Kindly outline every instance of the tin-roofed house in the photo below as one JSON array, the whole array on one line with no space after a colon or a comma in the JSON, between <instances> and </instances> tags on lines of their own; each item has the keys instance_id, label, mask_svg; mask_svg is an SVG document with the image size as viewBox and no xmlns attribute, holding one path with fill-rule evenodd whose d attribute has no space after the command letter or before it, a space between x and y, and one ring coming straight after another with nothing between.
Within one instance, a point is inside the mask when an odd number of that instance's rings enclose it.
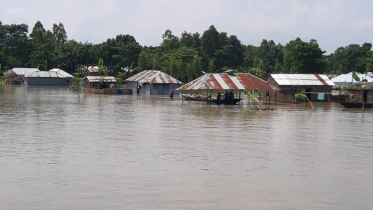
<instances>
[{"instance_id":1,"label":"tin-roofed house","mask_svg":"<svg viewBox=\"0 0 373 210\"><path fill-rule=\"evenodd\" d=\"M119 94L132 95L133 93L132 89L128 89L120 88L116 87L117 80L112 76L86 76L84 81L85 83L85 87L84 89L85 93L104 94Z\"/></svg>"},{"instance_id":2,"label":"tin-roofed house","mask_svg":"<svg viewBox=\"0 0 373 210\"><path fill-rule=\"evenodd\" d=\"M26 87L27 86L70 86L72 83L72 79L74 76L60 69L53 69L49 71L36 71L24 77Z\"/></svg>"},{"instance_id":3,"label":"tin-roofed house","mask_svg":"<svg viewBox=\"0 0 373 210\"><path fill-rule=\"evenodd\" d=\"M28 75L34 72L39 72L40 70L36 68L12 68L14 69L9 69L4 75L4 83L7 85L20 85L24 84L24 79L25 75Z\"/></svg>"},{"instance_id":4,"label":"tin-roofed house","mask_svg":"<svg viewBox=\"0 0 373 210\"><path fill-rule=\"evenodd\" d=\"M127 87L141 94L160 95L168 95L172 89L176 95L178 93L177 88L179 88L182 82L161 71L155 70L145 70L135 75L134 75L126 80L127 84Z\"/></svg>"},{"instance_id":5,"label":"tin-roofed house","mask_svg":"<svg viewBox=\"0 0 373 210\"><path fill-rule=\"evenodd\" d=\"M349 72L351 73L343 74L342 74L338 76L331 79L332 82L336 85L345 85L346 87L351 86L352 86L358 83L353 77L353 72ZM361 82L362 80L366 79L367 81L367 83L373 84L373 78L371 77L367 74L363 74L356 72L356 74L359 78Z\"/></svg>"},{"instance_id":6,"label":"tin-roofed house","mask_svg":"<svg viewBox=\"0 0 373 210\"><path fill-rule=\"evenodd\" d=\"M89 66L87 70L87 76L99 76L99 67L95 66L91 67L93 66Z\"/></svg>"},{"instance_id":7,"label":"tin-roofed house","mask_svg":"<svg viewBox=\"0 0 373 210\"><path fill-rule=\"evenodd\" d=\"M320 74L270 74L267 81L270 85L278 90L272 90L271 98L279 102L288 103L294 103L295 99L295 94L299 93L303 90L305 91L308 98L312 101L328 101L329 95L327 95L331 93L332 87L334 84L326 75Z\"/></svg>"}]
</instances>

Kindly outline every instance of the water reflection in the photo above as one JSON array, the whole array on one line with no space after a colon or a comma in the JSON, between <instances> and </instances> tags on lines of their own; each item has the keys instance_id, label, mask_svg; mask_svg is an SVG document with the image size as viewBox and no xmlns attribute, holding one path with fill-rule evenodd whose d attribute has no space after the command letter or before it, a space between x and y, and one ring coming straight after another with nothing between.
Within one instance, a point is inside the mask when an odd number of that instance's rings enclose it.
<instances>
[{"instance_id":1,"label":"water reflection","mask_svg":"<svg viewBox=\"0 0 373 210\"><path fill-rule=\"evenodd\" d=\"M211 209L370 209L373 204L369 196L373 189L372 178L373 162L371 133L372 115L370 109L362 119L360 110L345 110L335 103L314 103L315 111L307 104L295 104L279 105L270 111L254 111L245 100L241 106L221 106L182 101L177 97L171 100L166 97L101 95L72 93L63 88L35 88L0 86L0 183L0 202L3 209L124 209Z\"/></svg>"}]
</instances>

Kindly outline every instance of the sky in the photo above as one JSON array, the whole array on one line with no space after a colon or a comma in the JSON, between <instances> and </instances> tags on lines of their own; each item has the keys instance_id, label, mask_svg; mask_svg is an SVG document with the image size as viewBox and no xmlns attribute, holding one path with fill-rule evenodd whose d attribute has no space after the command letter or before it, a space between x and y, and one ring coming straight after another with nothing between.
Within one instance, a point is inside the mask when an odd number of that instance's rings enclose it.
<instances>
[{"instance_id":1,"label":"sky","mask_svg":"<svg viewBox=\"0 0 373 210\"><path fill-rule=\"evenodd\" d=\"M120 34L131 34L141 45L158 46L162 41L162 34L169 28L177 37L184 31L201 34L213 24L219 32L226 32L230 35L236 35L243 44L259 46L263 39L272 40L276 43L285 44L298 37L307 42L311 39L316 39L322 49L328 54L332 53L339 47L351 44L362 44L366 42L373 43L373 1L367 0L259 0L158 0L0 0L0 20L4 24L19 24L24 23L28 25L30 33L36 21L40 20L46 29L51 29L54 23L63 23L69 39L97 44L103 42Z\"/></svg>"}]
</instances>

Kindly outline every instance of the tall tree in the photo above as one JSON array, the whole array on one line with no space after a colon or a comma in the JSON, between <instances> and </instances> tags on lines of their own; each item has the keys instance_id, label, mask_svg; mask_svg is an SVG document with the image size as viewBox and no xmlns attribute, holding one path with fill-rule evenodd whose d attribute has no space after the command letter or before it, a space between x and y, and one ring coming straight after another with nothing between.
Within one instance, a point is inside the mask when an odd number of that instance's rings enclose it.
<instances>
[{"instance_id":1,"label":"tall tree","mask_svg":"<svg viewBox=\"0 0 373 210\"><path fill-rule=\"evenodd\" d=\"M220 35L219 33L213 25L211 25L208 30L205 31L202 36L201 40L201 44L203 52L205 53L208 58L210 58L214 57L216 51L221 48L221 44Z\"/></svg>"}]
</instances>

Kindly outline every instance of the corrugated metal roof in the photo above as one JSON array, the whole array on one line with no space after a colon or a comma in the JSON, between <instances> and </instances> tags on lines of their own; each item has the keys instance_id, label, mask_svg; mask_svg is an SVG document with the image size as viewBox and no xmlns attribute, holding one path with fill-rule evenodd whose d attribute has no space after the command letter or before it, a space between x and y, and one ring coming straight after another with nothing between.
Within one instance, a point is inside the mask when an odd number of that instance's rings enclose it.
<instances>
[{"instance_id":1,"label":"corrugated metal roof","mask_svg":"<svg viewBox=\"0 0 373 210\"><path fill-rule=\"evenodd\" d=\"M36 71L24 77L31 78L37 77L50 78L66 78L66 77L58 72L48 71Z\"/></svg>"},{"instance_id":2,"label":"corrugated metal roof","mask_svg":"<svg viewBox=\"0 0 373 210\"><path fill-rule=\"evenodd\" d=\"M226 74L228 73L210 73L202 76L184 85L177 89L181 91L186 90L268 90L272 89L270 85L265 81L253 75L246 73Z\"/></svg>"},{"instance_id":3,"label":"corrugated metal roof","mask_svg":"<svg viewBox=\"0 0 373 210\"><path fill-rule=\"evenodd\" d=\"M358 83L353 79L353 73L351 72L347 74L342 74L336 77L331 80L332 81L337 84L344 84L342 83L350 84L354 84ZM368 83L373 83L373 78L370 77L365 74L358 73L356 73L360 80L367 79Z\"/></svg>"},{"instance_id":4,"label":"corrugated metal roof","mask_svg":"<svg viewBox=\"0 0 373 210\"><path fill-rule=\"evenodd\" d=\"M112 76L86 76L86 79L90 82L116 82L116 79Z\"/></svg>"},{"instance_id":5,"label":"corrugated metal roof","mask_svg":"<svg viewBox=\"0 0 373 210\"><path fill-rule=\"evenodd\" d=\"M128 82L151 83L150 84L156 83L157 84L183 84L180 81L161 71L155 70L145 70L131 77L126 80Z\"/></svg>"},{"instance_id":6,"label":"corrugated metal roof","mask_svg":"<svg viewBox=\"0 0 373 210\"><path fill-rule=\"evenodd\" d=\"M35 68L12 68L14 69L10 69L14 72L19 76L25 76L30 74L36 71L40 71L39 69Z\"/></svg>"},{"instance_id":7,"label":"corrugated metal roof","mask_svg":"<svg viewBox=\"0 0 373 210\"><path fill-rule=\"evenodd\" d=\"M75 77L74 76L60 69L56 68L49 70L51 72L56 72L61 75L62 75L67 78L69 77L73 78L71 77Z\"/></svg>"},{"instance_id":8,"label":"corrugated metal roof","mask_svg":"<svg viewBox=\"0 0 373 210\"><path fill-rule=\"evenodd\" d=\"M94 67L90 66L88 68L88 72L92 72L90 73L95 72L99 72L99 67L95 66Z\"/></svg>"},{"instance_id":9,"label":"corrugated metal roof","mask_svg":"<svg viewBox=\"0 0 373 210\"><path fill-rule=\"evenodd\" d=\"M334 84L326 75L320 74L271 74L272 78L275 80L278 85L302 85L306 86L307 85L312 85L312 86L316 85L325 86L323 85L329 86L333 86Z\"/></svg>"}]
</instances>

